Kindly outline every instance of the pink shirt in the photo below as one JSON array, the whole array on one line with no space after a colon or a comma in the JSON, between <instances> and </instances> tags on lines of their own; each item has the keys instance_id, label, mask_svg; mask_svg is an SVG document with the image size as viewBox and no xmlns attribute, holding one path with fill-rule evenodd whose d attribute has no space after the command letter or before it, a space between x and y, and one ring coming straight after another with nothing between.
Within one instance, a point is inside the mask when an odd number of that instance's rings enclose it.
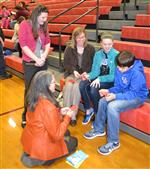
<instances>
[{"instance_id":1,"label":"pink shirt","mask_svg":"<svg viewBox=\"0 0 150 169\"><path fill-rule=\"evenodd\" d=\"M2 17L7 18L10 16L10 13L7 9L6 11L2 11Z\"/></svg>"},{"instance_id":2,"label":"pink shirt","mask_svg":"<svg viewBox=\"0 0 150 169\"><path fill-rule=\"evenodd\" d=\"M21 48L25 46L28 46L33 53L35 50L37 41L34 38L32 32L32 27L30 22L25 20L26 21L21 22L19 30L19 41ZM41 40L42 44L42 47L44 50L45 44L46 46L49 42L50 44L50 40L48 32L45 37L45 34L43 32L39 31L39 36ZM23 54L22 59L27 62L30 62L32 59L23 52Z\"/></svg>"}]
</instances>

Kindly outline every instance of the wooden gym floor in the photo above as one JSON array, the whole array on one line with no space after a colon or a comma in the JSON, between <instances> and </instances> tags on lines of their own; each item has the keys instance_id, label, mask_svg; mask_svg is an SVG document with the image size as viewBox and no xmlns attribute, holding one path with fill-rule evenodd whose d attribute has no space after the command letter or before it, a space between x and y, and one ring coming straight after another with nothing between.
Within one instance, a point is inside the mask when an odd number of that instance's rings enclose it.
<instances>
[{"instance_id":1,"label":"wooden gym floor","mask_svg":"<svg viewBox=\"0 0 150 169\"><path fill-rule=\"evenodd\" d=\"M108 156L103 156L97 153L97 147L103 145L106 141L106 137L96 138L92 140L88 140L84 139L82 135L87 131L91 129L91 124L84 126L82 124L83 112L79 112L78 119L78 123L76 127L69 127L72 134L78 138L79 142L78 149L82 150L90 156L80 167L80 169L98 169L102 168L107 169L146 169L150 168L150 149L149 145L123 132L120 132L121 145L120 148ZM23 80L15 76L11 79L5 80L0 80L0 169L23 169L25 168L20 161L20 157L22 153L22 147L20 141L20 137L23 129L20 127L21 121L21 116L23 109L24 95L23 97L24 89L24 85ZM35 167L38 168L65 169L69 169L73 168L65 162L65 158L64 158L48 167Z\"/></svg>"}]
</instances>

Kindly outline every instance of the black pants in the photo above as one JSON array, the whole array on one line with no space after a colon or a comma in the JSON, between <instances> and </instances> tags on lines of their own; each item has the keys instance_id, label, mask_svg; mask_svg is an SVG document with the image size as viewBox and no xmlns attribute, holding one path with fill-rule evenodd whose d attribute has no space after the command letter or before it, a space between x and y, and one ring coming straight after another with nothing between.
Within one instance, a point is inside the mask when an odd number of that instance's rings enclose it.
<instances>
[{"instance_id":1,"label":"black pants","mask_svg":"<svg viewBox=\"0 0 150 169\"><path fill-rule=\"evenodd\" d=\"M30 85L30 83L32 79L36 73L42 70L47 70L48 66L48 61L46 60L44 65L42 67L38 67L33 64L35 63L30 63L23 61L24 75L25 88L24 95L24 100L28 89ZM22 121L26 121L26 113L27 109L24 105L24 110L22 116Z\"/></svg>"},{"instance_id":2,"label":"black pants","mask_svg":"<svg viewBox=\"0 0 150 169\"><path fill-rule=\"evenodd\" d=\"M47 166L53 164L55 161L60 159L61 158L66 156L66 155L58 158L50 160L45 160L47 161L35 159L31 158L28 154L24 153L23 154L21 158L22 163L26 166L28 167L32 167L36 166L45 165ZM66 142L65 140L68 150L69 153L67 154L68 155L75 151L77 147L78 143L78 142L77 138L70 136L69 137L69 138Z\"/></svg>"},{"instance_id":3,"label":"black pants","mask_svg":"<svg viewBox=\"0 0 150 169\"><path fill-rule=\"evenodd\" d=\"M4 75L5 73L5 62L3 52L3 48L1 44L0 45L0 75Z\"/></svg>"}]
</instances>

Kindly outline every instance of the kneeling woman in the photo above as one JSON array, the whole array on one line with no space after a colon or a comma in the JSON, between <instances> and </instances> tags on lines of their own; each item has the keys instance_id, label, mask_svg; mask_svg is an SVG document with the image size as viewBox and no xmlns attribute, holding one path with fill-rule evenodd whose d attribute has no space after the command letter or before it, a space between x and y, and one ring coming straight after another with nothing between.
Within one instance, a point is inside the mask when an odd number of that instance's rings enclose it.
<instances>
[{"instance_id":1,"label":"kneeling woman","mask_svg":"<svg viewBox=\"0 0 150 169\"><path fill-rule=\"evenodd\" d=\"M21 158L21 160L25 166L30 167L41 165L49 165L53 163L57 159L71 153L76 149L77 145L77 140L75 137L71 137L67 129L73 112L70 108L65 108L59 109L59 106L54 96L55 88L55 80L54 76L51 72L47 71L41 71L36 74L31 82L29 89L27 93L25 103L28 108L27 113L27 123L25 128L22 134L21 140L23 147L24 152ZM66 135L67 132L67 137Z\"/></svg>"}]
</instances>

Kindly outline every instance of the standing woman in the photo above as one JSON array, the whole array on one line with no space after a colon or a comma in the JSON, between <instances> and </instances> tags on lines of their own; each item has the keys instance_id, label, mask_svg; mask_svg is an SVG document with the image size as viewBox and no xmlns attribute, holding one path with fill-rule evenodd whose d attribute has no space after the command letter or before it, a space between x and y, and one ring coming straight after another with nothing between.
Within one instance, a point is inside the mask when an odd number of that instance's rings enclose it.
<instances>
[{"instance_id":1,"label":"standing woman","mask_svg":"<svg viewBox=\"0 0 150 169\"><path fill-rule=\"evenodd\" d=\"M93 60L94 54L95 54L95 50L93 46L89 44L87 44L86 34L85 29L81 27L78 27L73 31L72 36L72 43L66 47L64 54L64 64L65 72L64 76L66 80L66 83L64 87L63 93L64 101L64 105L65 107L69 107L73 105L77 105L77 109L75 110L70 123L73 126L77 125L76 124L76 116L78 111L78 107L80 102L81 97L79 89L79 82L81 81L83 72L90 72Z\"/></svg>"},{"instance_id":2,"label":"standing woman","mask_svg":"<svg viewBox=\"0 0 150 169\"><path fill-rule=\"evenodd\" d=\"M49 52L50 46L50 41L48 31L47 21L48 17L48 10L45 6L41 5L39 5L33 10L29 19L24 21L20 24L19 35L19 42L22 49L23 54L22 55L24 72L25 90L25 95L27 91L30 83L30 82L33 77L35 73L41 70L46 70L48 66L47 61L47 57ZM22 115L22 127L25 127L26 121L26 106Z\"/></svg>"}]
</instances>

